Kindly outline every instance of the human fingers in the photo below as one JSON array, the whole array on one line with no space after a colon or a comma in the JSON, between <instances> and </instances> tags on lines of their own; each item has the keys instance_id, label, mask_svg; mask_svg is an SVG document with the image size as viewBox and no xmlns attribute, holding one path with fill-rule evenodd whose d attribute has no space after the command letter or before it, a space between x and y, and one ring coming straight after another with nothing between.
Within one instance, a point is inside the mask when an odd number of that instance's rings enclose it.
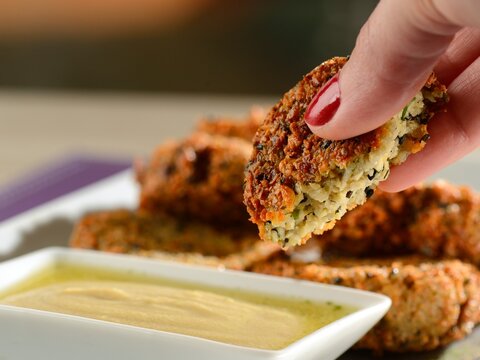
<instances>
[{"instance_id":1,"label":"human fingers","mask_svg":"<svg viewBox=\"0 0 480 360\"><path fill-rule=\"evenodd\" d=\"M468 27L459 31L455 36L452 42L440 59L434 69L438 79L445 85L447 86L474 61L480 56L480 29Z\"/></svg>"},{"instance_id":2,"label":"human fingers","mask_svg":"<svg viewBox=\"0 0 480 360\"><path fill-rule=\"evenodd\" d=\"M451 83L449 90L451 99L446 113L439 114L429 122L429 132L431 137L423 151L409 157L405 163L391 169L391 173L388 179L380 184L380 188L387 191L400 191L426 178L435 172L459 159L480 146L480 103L477 98L480 91L480 58L476 59L468 68Z\"/></svg>"},{"instance_id":3,"label":"human fingers","mask_svg":"<svg viewBox=\"0 0 480 360\"><path fill-rule=\"evenodd\" d=\"M350 59L340 73L339 79L335 79L326 85L313 100L306 112L305 119L314 133L324 138L335 140L349 138L373 130L381 125L404 107L420 89L428 77L439 58L446 50L457 32L463 26L480 25L480 0L459 0L454 2L445 0L383 0L378 5L359 34L355 48ZM470 13L476 10L475 17Z\"/></svg>"}]
</instances>

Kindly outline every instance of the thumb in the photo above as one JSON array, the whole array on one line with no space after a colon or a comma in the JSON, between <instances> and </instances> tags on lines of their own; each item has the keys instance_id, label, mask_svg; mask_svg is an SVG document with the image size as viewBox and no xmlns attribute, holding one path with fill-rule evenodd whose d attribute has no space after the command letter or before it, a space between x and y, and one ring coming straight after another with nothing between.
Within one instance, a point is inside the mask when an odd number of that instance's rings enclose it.
<instances>
[{"instance_id":1,"label":"thumb","mask_svg":"<svg viewBox=\"0 0 480 360\"><path fill-rule=\"evenodd\" d=\"M353 137L377 128L402 109L422 87L440 56L444 53L457 31L463 26L480 26L480 18L476 14L480 14L480 0L459 0L454 2L449 0L382 0L361 30L350 59L339 73L339 77L328 83L321 89L306 111L305 120L314 133L326 139L337 140Z\"/></svg>"}]
</instances>

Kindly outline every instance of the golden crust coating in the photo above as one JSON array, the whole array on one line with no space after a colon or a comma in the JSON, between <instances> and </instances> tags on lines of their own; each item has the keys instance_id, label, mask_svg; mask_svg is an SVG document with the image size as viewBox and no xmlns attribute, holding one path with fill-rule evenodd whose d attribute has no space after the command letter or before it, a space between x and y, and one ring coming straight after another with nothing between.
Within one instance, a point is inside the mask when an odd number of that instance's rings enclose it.
<instances>
[{"instance_id":1,"label":"golden crust coating","mask_svg":"<svg viewBox=\"0 0 480 360\"><path fill-rule=\"evenodd\" d=\"M244 270L255 263L268 258L273 254L281 250L273 244L268 244L262 241L258 241L238 252L227 255L223 257L202 255L201 253L168 253L163 251L149 250L140 250L129 253L136 255L155 259L173 261L191 264L229 269L234 270Z\"/></svg>"},{"instance_id":2,"label":"golden crust coating","mask_svg":"<svg viewBox=\"0 0 480 360\"><path fill-rule=\"evenodd\" d=\"M163 215L151 215L144 213L137 213L127 210L116 210L93 213L85 216L78 222L70 239L70 246L77 248L91 249L109 252L135 254L145 256L213 266L224 266L239 270L252 263L266 258L274 252L279 251L276 246L259 241L258 236L254 233L242 230L234 229L220 231L210 226L201 223L171 218Z\"/></svg>"},{"instance_id":3,"label":"golden crust coating","mask_svg":"<svg viewBox=\"0 0 480 360\"><path fill-rule=\"evenodd\" d=\"M218 117L220 118L209 118L203 119L198 122L196 131L206 133L212 135L217 135L229 137L238 137L250 142L251 142L258 128L261 124L267 114L262 107L252 107L248 117L243 120L239 120L228 118Z\"/></svg>"},{"instance_id":4,"label":"golden crust coating","mask_svg":"<svg viewBox=\"0 0 480 360\"><path fill-rule=\"evenodd\" d=\"M228 225L235 224L249 227L248 215L242 202L242 182L245 164L251 152L251 146L249 142L239 138L229 138L222 136L213 136L202 133L198 133L182 141L170 143L159 146L154 153L146 166L137 166L137 178L141 187L140 202L139 206L141 210L152 214L165 213L169 215L208 222L215 225Z\"/></svg>"},{"instance_id":5,"label":"golden crust coating","mask_svg":"<svg viewBox=\"0 0 480 360\"><path fill-rule=\"evenodd\" d=\"M309 104L321 86L340 70L346 62L346 58L334 58L323 63L309 73L276 104L266 117L254 139L254 149L247 167L244 200L252 221L258 225L262 239L277 241L285 246L290 245L285 228L278 231L272 231L278 224L288 220L298 210L300 203L313 199L303 189L315 183L319 188L334 188L336 192L341 193L337 184L331 184L336 181L344 186L346 173L363 174L366 170L365 186L359 190L355 190L352 199L343 204L341 209L334 204L327 208L328 214L320 222L317 214L324 210L313 207L305 216L301 223L314 223L315 233L320 233L333 227L336 219L371 195L376 184L388 175L388 162L397 164L405 160L408 153L414 153L422 149L428 137L426 122L438 111L442 109L447 99L446 88L437 81L433 74L428 80L416 101L423 106L420 113L418 106L410 112L410 104L406 106L403 112L398 114L397 123L387 124L366 134L345 140L337 141L326 140L314 135L309 129L304 120L304 114ZM307 230L293 245L304 242L310 237L312 232ZM346 195L350 200L351 191L348 190L351 183L347 181ZM399 152L384 154L391 147ZM373 154L377 154L376 163L371 163ZM298 220L290 229L299 229ZM395 138L391 139L392 134L405 134ZM315 214L317 220L311 220L311 214ZM402 132L397 133L402 126ZM386 144L388 138L391 143Z\"/></svg>"},{"instance_id":6,"label":"golden crust coating","mask_svg":"<svg viewBox=\"0 0 480 360\"><path fill-rule=\"evenodd\" d=\"M475 267L457 260L435 261L413 256L404 258L374 260L376 259L360 260L352 259L313 263L296 263L282 255L253 265L250 270L258 273L296 278L323 283L341 285L384 294L392 299L392 307L384 318L356 344L357 348L371 349L378 353L385 351L399 352L432 350L462 338L469 334L476 324L480 322L480 273Z\"/></svg>"},{"instance_id":7,"label":"golden crust coating","mask_svg":"<svg viewBox=\"0 0 480 360\"><path fill-rule=\"evenodd\" d=\"M316 238L324 251L353 256L367 256L409 254L413 253L435 258L457 258L480 266L480 196L468 187L455 186L442 181L438 181L429 185L418 185L398 193L388 193L379 191L363 205L346 214L333 229Z\"/></svg>"}]
</instances>

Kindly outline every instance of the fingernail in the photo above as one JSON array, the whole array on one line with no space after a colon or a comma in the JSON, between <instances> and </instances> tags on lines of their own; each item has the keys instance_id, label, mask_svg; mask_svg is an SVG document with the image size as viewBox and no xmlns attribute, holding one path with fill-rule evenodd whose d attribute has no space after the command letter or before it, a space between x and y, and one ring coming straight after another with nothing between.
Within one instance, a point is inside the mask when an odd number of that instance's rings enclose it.
<instances>
[{"instance_id":1,"label":"fingernail","mask_svg":"<svg viewBox=\"0 0 480 360\"><path fill-rule=\"evenodd\" d=\"M318 126L324 125L332 119L338 109L340 101L339 73L337 73L323 86L315 96L309 105L305 113L305 120L309 125Z\"/></svg>"}]
</instances>

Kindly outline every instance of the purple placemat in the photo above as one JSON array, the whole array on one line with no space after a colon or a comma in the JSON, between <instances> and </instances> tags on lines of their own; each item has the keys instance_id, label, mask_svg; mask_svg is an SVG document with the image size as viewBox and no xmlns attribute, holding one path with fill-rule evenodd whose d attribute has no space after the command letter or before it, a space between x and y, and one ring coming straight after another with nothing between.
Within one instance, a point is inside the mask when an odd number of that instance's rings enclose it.
<instances>
[{"instance_id":1,"label":"purple placemat","mask_svg":"<svg viewBox=\"0 0 480 360\"><path fill-rule=\"evenodd\" d=\"M0 190L0 221L4 220L46 202L124 170L131 166L131 160L115 160L101 159L85 156L72 156L56 162L42 167L32 172L23 178L8 185Z\"/></svg>"}]
</instances>

